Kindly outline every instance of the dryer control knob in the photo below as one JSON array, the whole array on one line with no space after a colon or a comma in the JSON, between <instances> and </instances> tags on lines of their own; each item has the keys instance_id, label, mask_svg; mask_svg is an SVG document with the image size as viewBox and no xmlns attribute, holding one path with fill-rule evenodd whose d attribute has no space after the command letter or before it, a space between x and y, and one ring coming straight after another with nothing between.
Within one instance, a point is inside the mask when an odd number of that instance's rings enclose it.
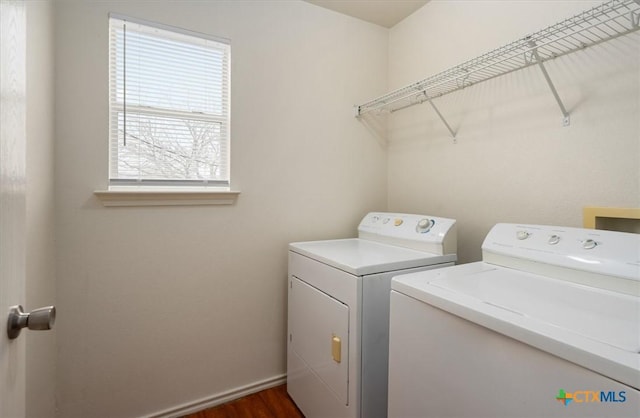
<instances>
[{"instance_id":1,"label":"dryer control knob","mask_svg":"<svg viewBox=\"0 0 640 418\"><path fill-rule=\"evenodd\" d=\"M421 233L427 233L431 229L434 224L432 220L425 218L419 221L416 227L416 232Z\"/></svg>"},{"instance_id":2,"label":"dryer control knob","mask_svg":"<svg viewBox=\"0 0 640 418\"><path fill-rule=\"evenodd\" d=\"M560 239L561 239L559 235L554 235L556 234L549 236L548 243L550 245L554 245L559 243Z\"/></svg>"},{"instance_id":3,"label":"dryer control knob","mask_svg":"<svg viewBox=\"0 0 640 418\"><path fill-rule=\"evenodd\" d=\"M596 247L597 246L597 242L595 240L591 239L588 239L583 241L582 245L584 249L592 249Z\"/></svg>"},{"instance_id":4,"label":"dryer control knob","mask_svg":"<svg viewBox=\"0 0 640 418\"><path fill-rule=\"evenodd\" d=\"M521 230L517 232L516 236L518 240L523 240L527 239L531 235L529 232L522 230Z\"/></svg>"}]
</instances>

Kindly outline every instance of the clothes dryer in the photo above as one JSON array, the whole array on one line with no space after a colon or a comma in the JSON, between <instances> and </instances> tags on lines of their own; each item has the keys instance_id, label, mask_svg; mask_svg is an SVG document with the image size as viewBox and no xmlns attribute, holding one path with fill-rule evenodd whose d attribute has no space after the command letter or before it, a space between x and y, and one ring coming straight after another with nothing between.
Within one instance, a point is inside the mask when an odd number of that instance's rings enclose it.
<instances>
[{"instance_id":1,"label":"clothes dryer","mask_svg":"<svg viewBox=\"0 0 640 418\"><path fill-rule=\"evenodd\" d=\"M458 418L499 417L638 417L640 413L640 235L619 232L537 225L498 224L488 234L483 244L483 261L438 270L395 277L392 282L390 317L389 389L389 417Z\"/></svg>"},{"instance_id":2,"label":"clothes dryer","mask_svg":"<svg viewBox=\"0 0 640 418\"><path fill-rule=\"evenodd\" d=\"M358 227L358 238L292 243L289 247L287 391L307 418L322 417L376 418L386 416L387 404L389 297L391 277L400 274L421 271L454 265L456 258L456 235L455 220L419 215L387 213L370 213L365 216Z\"/></svg>"}]
</instances>

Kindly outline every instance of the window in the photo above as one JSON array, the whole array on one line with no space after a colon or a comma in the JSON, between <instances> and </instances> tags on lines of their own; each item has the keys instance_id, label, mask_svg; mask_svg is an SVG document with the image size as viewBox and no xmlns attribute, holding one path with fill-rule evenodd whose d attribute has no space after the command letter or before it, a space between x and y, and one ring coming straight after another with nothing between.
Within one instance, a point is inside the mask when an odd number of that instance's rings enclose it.
<instances>
[{"instance_id":1,"label":"window","mask_svg":"<svg viewBox=\"0 0 640 418\"><path fill-rule=\"evenodd\" d=\"M110 127L109 186L129 185L146 186L204 186L229 187L229 123L230 47L227 41L204 35L137 20L110 15Z\"/></svg>"}]
</instances>

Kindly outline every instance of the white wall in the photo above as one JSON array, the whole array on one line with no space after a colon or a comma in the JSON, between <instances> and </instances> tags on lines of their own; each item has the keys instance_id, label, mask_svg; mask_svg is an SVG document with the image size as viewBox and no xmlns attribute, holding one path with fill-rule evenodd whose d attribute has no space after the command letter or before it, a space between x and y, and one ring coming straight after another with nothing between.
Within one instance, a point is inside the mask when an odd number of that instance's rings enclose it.
<instances>
[{"instance_id":1,"label":"white wall","mask_svg":"<svg viewBox=\"0 0 640 418\"><path fill-rule=\"evenodd\" d=\"M488 230L497 222L533 223L581 227L583 206L637 207L640 203L640 105L640 34L636 33L547 63L547 68L571 116L571 127L562 127L562 115L539 69L534 67L489 81L435 100L440 110L458 134L455 145L445 127L427 103L392 114L389 125L388 188L388 210L426 213L458 219L459 259L462 263L481 259L480 245ZM422 79L522 37L600 3L580 1L439 1L434 0L390 30L389 43L389 88L394 89Z\"/></svg>"},{"instance_id":2,"label":"white wall","mask_svg":"<svg viewBox=\"0 0 640 418\"><path fill-rule=\"evenodd\" d=\"M353 236L359 218L370 209L426 213L458 219L460 261L479 260L481 240L496 221L580 225L583 205L638 206L640 202L639 52L638 33L546 64L572 116L570 128L561 127L561 114L540 73L535 67L493 80L436 101L459 135L456 145L432 110L423 104L392 115L387 158L383 123L369 117L366 124L353 119L350 106L450 67L598 3L578 1L433 1L389 31L298 1L155 1L78 1L55 1L55 208L58 323L57 417L129 417L151 414L284 374L285 370L286 244L291 241ZM104 209L92 192L107 187L107 15L111 11L232 39L232 184L243 192L234 206ZM31 192L39 197L31 219L45 219L50 199L46 181ZM32 228L31 246L53 240L50 230ZM31 269L34 278L50 265L52 253L42 248L41 264ZM54 292L36 285L30 294L43 305ZM53 170L47 161L33 165L31 179ZM30 71L48 73L46 52L42 66ZM52 400L31 407L34 415Z\"/></svg>"},{"instance_id":3,"label":"white wall","mask_svg":"<svg viewBox=\"0 0 640 418\"><path fill-rule=\"evenodd\" d=\"M58 323L58 417L132 417L150 414L263 380L282 376L285 370L287 243L293 241L354 236L358 220L369 210L386 210L386 150L353 115L351 106L387 89L387 30L299 1L186 1L114 1L57 1L55 6L56 106L56 218ZM107 12L114 12L232 39L232 184L242 192L235 205L215 207L104 208L92 193L107 186L107 79Z\"/></svg>"},{"instance_id":4,"label":"white wall","mask_svg":"<svg viewBox=\"0 0 640 418\"><path fill-rule=\"evenodd\" d=\"M26 182L26 301L22 302L27 311L41 307L55 304L55 252L54 229L54 169L53 165L54 121L53 93L54 89L53 56L53 9L51 1L25 1L27 30L26 49ZM24 331L20 338L26 338L27 371L26 416L34 418L55 417L56 329L54 325L54 330L46 332Z\"/></svg>"}]
</instances>

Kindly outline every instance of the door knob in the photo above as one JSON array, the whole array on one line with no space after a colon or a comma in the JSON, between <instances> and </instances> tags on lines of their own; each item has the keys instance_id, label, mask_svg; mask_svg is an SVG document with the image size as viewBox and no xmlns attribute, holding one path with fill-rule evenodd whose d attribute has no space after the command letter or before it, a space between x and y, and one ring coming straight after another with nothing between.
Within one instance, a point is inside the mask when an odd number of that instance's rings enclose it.
<instances>
[{"instance_id":1,"label":"door knob","mask_svg":"<svg viewBox=\"0 0 640 418\"><path fill-rule=\"evenodd\" d=\"M56 315L56 310L54 306L50 306L37 309L29 313L25 313L21 305L11 307L10 311L7 326L8 339L14 339L18 337L22 328L26 327L31 330L48 330L52 328L54 324Z\"/></svg>"}]
</instances>

